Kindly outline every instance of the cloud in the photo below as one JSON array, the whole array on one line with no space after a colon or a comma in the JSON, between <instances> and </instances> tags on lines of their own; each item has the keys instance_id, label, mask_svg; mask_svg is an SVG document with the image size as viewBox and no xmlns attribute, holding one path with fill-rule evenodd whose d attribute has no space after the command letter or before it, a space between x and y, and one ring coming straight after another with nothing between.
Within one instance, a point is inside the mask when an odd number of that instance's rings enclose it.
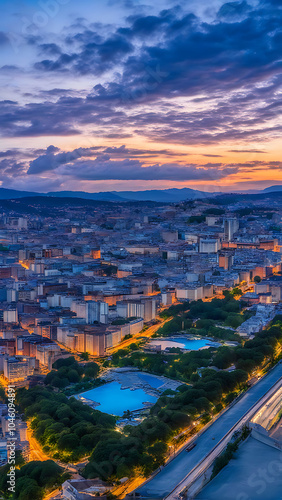
<instances>
[{"instance_id":1,"label":"cloud","mask_svg":"<svg viewBox=\"0 0 282 500\"><path fill-rule=\"evenodd\" d=\"M4 45L8 43L9 43L9 39L7 35L4 32L0 31L0 45Z\"/></svg>"},{"instance_id":2,"label":"cloud","mask_svg":"<svg viewBox=\"0 0 282 500\"><path fill-rule=\"evenodd\" d=\"M229 178L233 179L239 172L245 175L270 170L274 173L282 171L282 161L252 161L237 163L210 162L199 165L172 160L154 163L149 162L154 155L167 157L174 156L170 150L147 150L128 148L124 145L119 147L92 146L87 148L77 148L71 151L63 151L51 144L46 150L30 150L26 155L26 160L21 162L17 160L18 150L5 151L6 157L0 161L0 178L3 186L23 185L22 189L28 189L28 178L34 190L40 190L40 185L45 192L47 185L61 186L66 185L78 187L86 182L106 182L110 181L139 182L165 182L182 183L192 181L206 182L207 184ZM27 159L32 153L34 157L31 161ZM216 157L221 155L207 155L206 156Z\"/></svg>"},{"instance_id":3,"label":"cloud","mask_svg":"<svg viewBox=\"0 0 282 500\"><path fill-rule=\"evenodd\" d=\"M210 154L202 154L201 156L207 157L211 157L218 158L222 157L222 155Z\"/></svg>"},{"instance_id":4,"label":"cloud","mask_svg":"<svg viewBox=\"0 0 282 500\"><path fill-rule=\"evenodd\" d=\"M2 180L11 177L16 177L24 173L25 173L26 167L24 163L22 162L18 162L14 160L4 159L3 158L0 162L0 179Z\"/></svg>"},{"instance_id":5,"label":"cloud","mask_svg":"<svg viewBox=\"0 0 282 500\"><path fill-rule=\"evenodd\" d=\"M16 157L17 156L22 155L22 151L21 153L20 150L16 149L10 149L12 150L1 151L0 154L0 158Z\"/></svg>"},{"instance_id":6,"label":"cloud","mask_svg":"<svg viewBox=\"0 0 282 500\"><path fill-rule=\"evenodd\" d=\"M150 141L188 145L208 145L235 141L247 144L239 146L241 150L251 151L249 142L281 136L281 65L282 13L275 1L263 2L252 8L246 1L225 3L212 21L204 21L182 8L167 9L153 15L135 13L124 21L115 25L81 22L63 31L61 35L46 43L42 37L34 37L28 42L46 55L35 63L36 78L44 71L44 78L68 77L70 82L79 75L86 86L82 92L55 87L40 93L27 104L3 101L0 110L0 133L6 137L65 136L82 135L86 130L96 136L119 140L134 136L144 137ZM88 87L93 76L93 89L86 91Z\"/></svg>"},{"instance_id":7,"label":"cloud","mask_svg":"<svg viewBox=\"0 0 282 500\"><path fill-rule=\"evenodd\" d=\"M62 51L61 50L61 49L57 44L53 43L48 43L46 44L40 44L39 47L42 53L47 54L52 56L56 55L60 55Z\"/></svg>"},{"instance_id":8,"label":"cloud","mask_svg":"<svg viewBox=\"0 0 282 500\"><path fill-rule=\"evenodd\" d=\"M120 156L130 158L151 158L155 156L165 156L169 157L174 156L180 157L183 156L187 157L189 155L186 153L181 153L177 152L177 154L173 151L166 149L140 149L128 148L124 145L118 147L112 146L114 147L107 147L102 150L104 154L108 154L112 156L110 157L116 156Z\"/></svg>"},{"instance_id":9,"label":"cloud","mask_svg":"<svg viewBox=\"0 0 282 500\"><path fill-rule=\"evenodd\" d=\"M46 153L40 156L31 162L29 168L27 172L28 175L36 174L40 174L47 171L55 170L61 165L72 163L76 160L82 157L92 156L96 148L79 148L72 151L55 154L60 150L52 145L47 148Z\"/></svg>"},{"instance_id":10,"label":"cloud","mask_svg":"<svg viewBox=\"0 0 282 500\"><path fill-rule=\"evenodd\" d=\"M63 180L57 177L52 179L46 178L42 178L35 176L28 176L24 175L20 176L19 175L15 178L6 177L2 179L2 187L8 189L13 189L26 191L37 192L46 192L50 191L59 190L62 185Z\"/></svg>"},{"instance_id":11,"label":"cloud","mask_svg":"<svg viewBox=\"0 0 282 500\"><path fill-rule=\"evenodd\" d=\"M232 20L235 18L243 16L250 12L253 8L244 0L241 2L229 2L222 5L218 12L218 17L220 18L224 18Z\"/></svg>"},{"instance_id":12,"label":"cloud","mask_svg":"<svg viewBox=\"0 0 282 500\"><path fill-rule=\"evenodd\" d=\"M238 171L237 167L233 167L219 168L219 165L207 165L201 166L191 165L183 166L171 163L161 165L157 164L144 167L138 160L132 160L112 161L109 157L105 156L104 158L97 158L94 160L82 161L59 172L62 174L66 174L82 180L145 180L149 181L154 180L184 181L197 180L219 180Z\"/></svg>"},{"instance_id":13,"label":"cloud","mask_svg":"<svg viewBox=\"0 0 282 500\"><path fill-rule=\"evenodd\" d=\"M133 15L127 18L130 23L130 26L125 28L123 27L118 29L118 33L130 38L141 38L152 37L152 35L159 34L165 29L168 31L183 28L185 24L187 26L193 20L197 18L192 14L181 19L181 21L177 18L177 14L180 8L174 8L161 11L159 15L149 15L143 16Z\"/></svg>"},{"instance_id":14,"label":"cloud","mask_svg":"<svg viewBox=\"0 0 282 500\"><path fill-rule=\"evenodd\" d=\"M54 58L51 59L44 59L36 62L34 68L39 71L58 72L72 72L82 74L102 74L112 68L117 62L119 65L122 59L134 51L134 47L129 40L118 32L114 33L104 39L94 31L88 29L83 32L77 34L73 37L66 37L65 44L71 45L75 42L80 46L67 53L56 44L52 43L39 45L39 51Z\"/></svg>"},{"instance_id":15,"label":"cloud","mask_svg":"<svg viewBox=\"0 0 282 500\"><path fill-rule=\"evenodd\" d=\"M253 154L251 153L258 154L265 154L268 152L266 151L253 149L249 149L237 150L236 149L228 151L231 153L248 153Z\"/></svg>"},{"instance_id":16,"label":"cloud","mask_svg":"<svg viewBox=\"0 0 282 500\"><path fill-rule=\"evenodd\" d=\"M68 107L69 102L67 98L61 98L60 102L52 103L53 102L33 103L34 102L24 105L20 105L16 102L10 101L4 101L0 102L0 132L2 136L11 137L32 137L48 135L61 136L76 135L81 133L76 127L74 114L75 108L72 110ZM58 113L65 113L57 118ZM58 104L61 109L58 109Z\"/></svg>"},{"instance_id":17,"label":"cloud","mask_svg":"<svg viewBox=\"0 0 282 500\"><path fill-rule=\"evenodd\" d=\"M56 171L56 175L69 177L84 180L162 180L178 181L199 180L209 179L212 180L217 180L238 172L238 167L234 165L230 166L225 166L220 163L216 164L206 164L201 166L193 165L183 165L176 163L170 163L156 164L147 166L137 158L149 156L147 151L128 149L124 146L117 148L107 148L99 150L97 147L87 148L79 148L72 151L64 152L58 152L58 148L54 148L54 146L49 146L45 153L30 162L27 173L30 175L39 175L43 173ZM116 156L124 157L121 159L112 159ZM167 154L166 150L163 150L158 153ZM95 156L96 158L86 159Z\"/></svg>"}]
</instances>

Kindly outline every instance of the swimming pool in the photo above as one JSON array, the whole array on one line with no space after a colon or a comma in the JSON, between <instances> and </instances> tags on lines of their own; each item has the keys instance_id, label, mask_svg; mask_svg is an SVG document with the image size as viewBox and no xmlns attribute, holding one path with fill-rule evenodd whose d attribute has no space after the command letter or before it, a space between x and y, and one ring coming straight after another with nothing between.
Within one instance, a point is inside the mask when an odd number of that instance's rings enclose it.
<instances>
[{"instance_id":1,"label":"swimming pool","mask_svg":"<svg viewBox=\"0 0 282 500\"><path fill-rule=\"evenodd\" d=\"M180 338L172 337L168 339L157 339L150 341L150 346L161 346L161 350L165 350L167 348L179 348L188 350L192 350L194 351L204 347L218 346L219 345L206 339L196 339Z\"/></svg>"},{"instance_id":2,"label":"swimming pool","mask_svg":"<svg viewBox=\"0 0 282 500\"><path fill-rule=\"evenodd\" d=\"M144 403L151 403L153 404L157 401L158 397L147 393L142 389L129 390L129 388L123 389L121 384L117 382L110 382L102 386L98 387L78 395L77 398L83 401L84 398L100 404L96 409L100 411L118 416L122 416L124 412L128 410L131 411L144 408L145 407ZM152 384L156 383L150 375L142 373L142 377L146 384L146 377L150 379L150 384L153 388L157 386ZM162 385L162 381L157 379L159 386Z\"/></svg>"}]
</instances>

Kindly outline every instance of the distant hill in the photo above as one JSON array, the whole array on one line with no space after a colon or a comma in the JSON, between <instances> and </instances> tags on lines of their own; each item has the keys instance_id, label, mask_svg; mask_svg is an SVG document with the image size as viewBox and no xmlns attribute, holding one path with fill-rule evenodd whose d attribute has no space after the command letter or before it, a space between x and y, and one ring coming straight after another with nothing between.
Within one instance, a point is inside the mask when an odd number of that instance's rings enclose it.
<instances>
[{"instance_id":1,"label":"distant hill","mask_svg":"<svg viewBox=\"0 0 282 500\"><path fill-rule=\"evenodd\" d=\"M77 198L86 200L112 202L130 202L132 201L166 203L177 203L190 200L201 199L213 199L218 196L223 198L227 197L250 196L256 195L261 196L276 192L282 192L282 184L276 186L272 186L261 191L248 191L228 193L222 193L218 192L210 193L188 188L184 188L180 189L174 188L162 190L124 191L115 191L92 193L81 191L63 191L43 193L13 190L13 189L0 188L0 200L7 200L31 197L39 197L66 198Z\"/></svg>"},{"instance_id":2,"label":"distant hill","mask_svg":"<svg viewBox=\"0 0 282 500\"><path fill-rule=\"evenodd\" d=\"M90 193L81 191L61 191L57 192L49 192L44 196L48 196L64 198L78 198L91 200L106 201L126 201L123 196L119 196L119 194L118 193L110 192ZM33 193L33 195L37 194L38 193Z\"/></svg>"},{"instance_id":3,"label":"distant hill","mask_svg":"<svg viewBox=\"0 0 282 500\"><path fill-rule=\"evenodd\" d=\"M93 208L102 207L107 207L116 211L120 210L121 203L134 209L138 207L141 211L143 206L149 207L162 206L165 204L159 202L130 200L126 201L111 201L86 199L75 197L60 197L35 195L30 197L26 196L27 197L8 199L0 199L0 210L7 210L17 214L47 217L48 216L55 218L58 214L58 209L62 215L64 212L67 217L70 210L83 209L87 213L93 214Z\"/></svg>"},{"instance_id":4,"label":"distant hill","mask_svg":"<svg viewBox=\"0 0 282 500\"><path fill-rule=\"evenodd\" d=\"M106 205L114 205L118 206L123 203L132 206L152 206L176 203L187 203L191 200L198 199L205 199L205 203L213 205L225 206L236 203L246 203L251 205L255 201L260 201L273 208L282 206L282 186L279 186L281 190L275 191L276 186L273 186L274 190L266 190L255 193L246 192L220 193L213 193L213 194L187 189L154 190L133 192L129 191L121 192L107 192L95 193L64 191L60 192L40 193L33 193L0 188L0 208L15 211L19 213L25 213L46 215L52 211L55 215L58 208L71 207L79 207L83 206L87 210L97 206Z\"/></svg>"},{"instance_id":5,"label":"distant hill","mask_svg":"<svg viewBox=\"0 0 282 500\"><path fill-rule=\"evenodd\" d=\"M39 196L47 197L66 198L77 198L90 200L119 202L134 201L151 201L165 203L175 203L187 200L201 198L205 198L213 196L213 194L187 188L179 189L154 190L134 191L126 191L118 192L116 191L108 192L90 193L82 191L63 191L43 193L20 191L10 189L0 188L0 200L5 200Z\"/></svg>"},{"instance_id":6,"label":"distant hill","mask_svg":"<svg viewBox=\"0 0 282 500\"><path fill-rule=\"evenodd\" d=\"M89 193L81 191L64 191L44 193L21 191L14 190L12 189L0 188L0 200L16 199L37 196L65 198L79 198L91 200L112 201L125 201L123 198L114 193L109 192L101 193Z\"/></svg>"},{"instance_id":7,"label":"distant hill","mask_svg":"<svg viewBox=\"0 0 282 500\"><path fill-rule=\"evenodd\" d=\"M282 191L282 185L275 185L270 187L269 187L263 190L262 192L266 193L271 192L273 192Z\"/></svg>"},{"instance_id":8,"label":"distant hill","mask_svg":"<svg viewBox=\"0 0 282 500\"><path fill-rule=\"evenodd\" d=\"M33 196L40 195L39 193L23 191L19 191L11 189L1 188L0 189L0 199L3 200L16 199L25 197L29 197Z\"/></svg>"},{"instance_id":9,"label":"distant hill","mask_svg":"<svg viewBox=\"0 0 282 500\"><path fill-rule=\"evenodd\" d=\"M213 194L187 188L180 189L172 188L173 189L158 190L132 191L112 192L124 198L129 200L148 201L153 201L169 203L175 203L187 200L194 199L211 197Z\"/></svg>"}]
</instances>

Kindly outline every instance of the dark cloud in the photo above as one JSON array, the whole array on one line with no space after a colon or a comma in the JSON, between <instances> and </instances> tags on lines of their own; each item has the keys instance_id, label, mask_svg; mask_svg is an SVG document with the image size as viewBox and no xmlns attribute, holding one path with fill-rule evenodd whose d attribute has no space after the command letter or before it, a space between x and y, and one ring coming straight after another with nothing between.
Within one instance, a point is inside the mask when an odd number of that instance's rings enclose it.
<instances>
[{"instance_id":1,"label":"dark cloud","mask_svg":"<svg viewBox=\"0 0 282 500\"><path fill-rule=\"evenodd\" d=\"M67 37L65 42L71 46L75 43L80 46L71 52L65 52L55 43L39 45L39 50L47 55L53 56L53 59L44 59L35 63L34 68L37 70L57 72L73 71L82 75L87 74L101 74L113 67L114 63L120 63L120 60L134 51L134 47L126 37L117 32L106 38L104 38L92 30L86 29L86 30L71 37Z\"/></svg>"},{"instance_id":2,"label":"dark cloud","mask_svg":"<svg viewBox=\"0 0 282 500\"><path fill-rule=\"evenodd\" d=\"M241 2L230 2L226 3L219 9L218 16L220 18L224 18L232 20L238 16L239 17L240 17L247 14L248 12L252 10L251 6L247 3L248 2L244 0Z\"/></svg>"},{"instance_id":3,"label":"dark cloud","mask_svg":"<svg viewBox=\"0 0 282 500\"><path fill-rule=\"evenodd\" d=\"M158 150L142 149L138 149L128 148L124 145L118 147L107 147L103 150L103 154L108 154L112 156L110 157L117 156L127 157L134 158L151 158L155 156L176 156L178 157L183 156L187 157L187 153L176 153L172 151L165 149Z\"/></svg>"},{"instance_id":4,"label":"dark cloud","mask_svg":"<svg viewBox=\"0 0 282 500\"><path fill-rule=\"evenodd\" d=\"M210 154L204 154L200 156L209 157L216 157L214 158L218 157L218 158L222 157L222 155Z\"/></svg>"},{"instance_id":5,"label":"dark cloud","mask_svg":"<svg viewBox=\"0 0 282 500\"><path fill-rule=\"evenodd\" d=\"M1 151L0 154L0 158L16 157L17 156L22 155L22 151L21 153L20 150L16 149L10 149L12 150Z\"/></svg>"},{"instance_id":6,"label":"dark cloud","mask_svg":"<svg viewBox=\"0 0 282 500\"><path fill-rule=\"evenodd\" d=\"M69 109L67 98L61 98L61 111L58 110L58 103L42 102L44 103L32 103L22 106L15 102L11 101L4 101L0 102L0 129L1 135L9 137L15 136L20 137L52 135L64 136L80 134L80 132L76 127L75 122L74 109ZM58 116L62 111L65 115ZM77 104L77 100L73 101Z\"/></svg>"},{"instance_id":7,"label":"dark cloud","mask_svg":"<svg viewBox=\"0 0 282 500\"><path fill-rule=\"evenodd\" d=\"M1 151L0 154L0 158L4 158L6 159L10 158L17 159L15 158L27 159L34 158L34 156L40 154L39 150L29 149L24 149L14 148L9 150Z\"/></svg>"},{"instance_id":8,"label":"dark cloud","mask_svg":"<svg viewBox=\"0 0 282 500\"><path fill-rule=\"evenodd\" d=\"M67 71L67 70L76 59L76 55L74 54L68 55L70 54L61 54L58 59L54 61L49 59L45 59L39 62L35 63L34 67L38 70L42 70L51 72L52 71Z\"/></svg>"},{"instance_id":9,"label":"dark cloud","mask_svg":"<svg viewBox=\"0 0 282 500\"><path fill-rule=\"evenodd\" d=\"M56 171L61 176L69 176L72 178L78 178L82 180L164 180L179 181L209 179L216 180L223 178L238 171L238 167L234 165L224 165L220 163L209 163L201 166L193 165L181 165L177 163L166 163L147 166L137 158L144 156L145 159L149 152L140 150L128 149L124 146L117 148L110 148L98 149L100 147L80 148L67 152L62 152L53 146L49 146L45 152L29 163L28 175L39 175L44 172ZM167 150L162 150L154 153L167 154ZM114 159L115 156L121 156L123 159ZM95 156L95 160L86 158Z\"/></svg>"},{"instance_id":10,"label":"dark cloud","mask_svg":"<svg viewBox=\"0 0 282 500\"><path fill-rule=\"evenodd\" d=\"M53 56L58 55L62 53L61 49L57 44L53 43L49 43L47 44L43 44L39 45L39 49L40 49L42 53L47 54Z\"/></svg>"},{"instance_id":11,"label":"dark cloud","mask_svg":"<svg viewBox=\"0 0 282 500\"><path fill-rule=\"evenodd\" d=\"M25 173L25 164L21 162L12 161L8 159L4 159L0 161L0 179L2 180L6 178L19 176L20 175L24 173Z\"/></svg>"},{"instance_id":12,"label":"dark cloud","mask_svg":"<svg viewBox=\"0 0 282 500\"><path fill-rule=\"evenodd\" d=\"M60 173L66 175L70 175L78 179L85 180L147 180L145 181L154 180L185 181L194 180L218 180L223 178L238 171L238 167L222 167L219 165L207 165L199 167L195 165L180 166L180 165L171 163L165 164L158 164L144 167L138 160L132 160L112 161L109 156L103 156L94 160L82 161L72 166L65 167Z\"/></svg>"},{"instance_id":13,"label":"dark cloud","mask_svg":"<svg viewBox=\"0 0 282 500\"><path fill-rule=\"evenodd\" d=\"M31 162L29 168L27 172L29 174L39 174L43 172L48 171L54 170L60 166L60 165L72 163L79 158L89 156L93 156L94 152L96 148L78 148L72 151L58 153L59 148L55 147L51 145L47 148L46 153L40 156Z\"/></svg>"},{"instance_id":14,"label":"dark cloud","mask_svg":"<svg viewBox=\"0 0 282 500\"><path fill-rule=\"evenodd\" d=\"M39 156L30 162L27 174L40 174L47 171L51 171L56 169L63 165L69 164L72 165L76 164L75 162L81 158L87 158L97 156L95 162L104 162L116 157L120 157L131 160L137 158L151 158L159 156L175 156L175 154L167 150L147 150L127 148L125 145L118 147L108 147L94 146L87 148L78 148L72 151L66 152L61 152L59 148L50 145L45 151L38 151Z\"/></svg>"},{"instance_id":15,"label":"dark cloud","mask_svg":"<svg viewBox=\"0 0 282 500\"><path fill-rule=\"evenodd\" d=\"M115 132L117 133L107 133L109 134L102 133L103 137L110 139L117 139L121 140L126 139L132 137L132 134L125 133L119 132Z\"/></svg>"},{"instance_id":16,"label":"dark cloud","mask_svg":"<svg viewBox=\"0 0 282 500\"><path fill-rule=\"evenodd\" d=\"M77 93L75 90L62 88L53 88L55 89L45 90L41 90L38 94L38 98L41 99L39 98L46 100L53 99L57 99L61 97L75 97Z\"/></svg>"},{"instance_id":17,"label":"dark cloud","mask_svg":"<svg viewBox=\"0 0 282 500\"><path fill-rule=\"evenodd\" d=\"M18 67L14 65L5 65L0 68L2 72L6 72L7 74L7 72L11 73L12 72L19 71L19 67Z\"/></svg>"},{"instance_id":18,"label":"dark cloud","mask_svg":"<svg viewBox=\"0 0 282 500\"><path fill-rule=\"evenodd\" d=\"M231 150L228 152L233 153L249 153L262 154L266 154L267 152L265 151L253 149L245 149L241 150Z\"/></svg>"},{"instance_id":19,"label":"dark cloud","mask_svg":"<svg viewBox=\"0 0 282 500\"><path fill-rule=\"evenodd\" d=\"M62 43L43 43L41 38L32 39L32 43L50 52L61 52L37 62L35 66L37 70L56 73L64 72L69 75L94 75L96 80L99 75L110 70L110 76L102 83L97 83L87 96L57 89L47 91L39 97L39 102L32 102L24 106L5 102L0 109L0 130L3 136L14 137L81 134L85 126L93 126L93 133L112 139L123 139L137 134L153 141L190 145L199 144L210 144L235 140L247 142L281 134L280 116L282 109L281 90L282 80L281 72L282 13L275 2L262 2L255 8L251 8L246 1L238 2L229 2L222 6L216 19L211 22L205 22L180 9L169 9L157 15L136 15L129 17L122 28L108 27L99 31L99 26L78 27L76 33L67 35ZM194 98L195 105L204 105L197 111L190 111L189 106L175 98ZM203 110L205 101L209 105Z\"/></svg>"},{"instance_id":20,"label":"dark cloud","mask_svg":"<svg viewBox=\"0 0 282 500\"><path fill-rule=\"evenodd\" d=\"M260 4L265 5L273 6L277 8L282 8L281 1L282 0L261 0Z\"/></svg>"},{"instance_id":21,"label":"dark cloud","mask_svg":"<svg viewBox=\"0 0 282 500\"><path fill-rule=\"evenodd\" d=\"M59 190L61 186L63 181L56 177L55 179L43 178L35 176L18 175L14 177L4 177L1 179L3 188L20 190L32 192L43 192L54 191Z\"/></svg>"},{"instance_id":22,"label":"dark cloud","mask_svg":"<svg viewBox=\"0 0 282 500\"><path fill-rule=\"evenodd\" d=\"M4 32L0 31L0 45L4 45L8 43L9 43L9 38Z\"/></svg>"},{"instance_id":23,"label":"dark cloud","mask_svg":"<svg viewBox=\"0 0 282 500\"><path fill-rule=\"evenodd\" d=\"M164 10L157 16L153 15L141 16L138 17L137 15L128 17L128 21L130 22L130 27L124 28L119 28L117 32L121 34L131 38L138 37L150 37L156 33L162 32L164 28L170 30L179 22L176 17L178 9L171 9L169 10ZM185 17L185 24L187 27L187 20L195 19L195 15ZM180 29L180 25L178 24L178 29ZM183 18L181 21L183 22Z\"/></svg>"},{"instance_id":24,"label":"dark cloud","mask_svg":"<svg viewBox=\"0 0 282 500\"><path fill-rule=\"evenodd\" d=\"M118 148L107 148L99 146L94 146L87 148L78 148L72 151L62 151L52 145L44 151L38 150L39 155L27 164L16 160L10 151L6 152L7 157L0 161L0 179L8 185L13 179L17 182L22 182L27 173L34 184L41 182L40 174L45 173L43 180L48 177L50 183L57 179L61 185L65 178L69 181L107 181L111 180L128 181L164 181L177 182L200 181L205 180L206 182L219 181L240 172L246 174L265 170L282 171L282 161L252 161L226 164L222 162L214 163L206 163L201 165L180 163L176 161L150 164L145 163L148 157L153 156L150 151L133 149L122 146ZM170 155L167 150L159 150L156 154Z\"/></svg>"}]
</instances>

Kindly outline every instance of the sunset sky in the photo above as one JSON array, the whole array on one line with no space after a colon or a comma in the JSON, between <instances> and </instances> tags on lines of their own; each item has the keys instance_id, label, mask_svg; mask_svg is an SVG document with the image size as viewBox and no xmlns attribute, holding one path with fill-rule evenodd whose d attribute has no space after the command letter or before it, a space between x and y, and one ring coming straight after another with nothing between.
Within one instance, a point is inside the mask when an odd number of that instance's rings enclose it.
<instances>
[{"instance_id":1,"label":"sunset sky","mask_svg":"<svg viewBox=\"0 0 282 500\"><path fill-rule=\"evenodd\" d=\"M281 137L282 89L282 0L254 0L226 3L220 0L97 0L2 0L0 21L1 75L0 159L2 187L43 192L62 190L109 191L178 188L187 187L209 191L235 191L264 188L276 184L282 184L282 144Z\"/></svg>"}]
</instances>

